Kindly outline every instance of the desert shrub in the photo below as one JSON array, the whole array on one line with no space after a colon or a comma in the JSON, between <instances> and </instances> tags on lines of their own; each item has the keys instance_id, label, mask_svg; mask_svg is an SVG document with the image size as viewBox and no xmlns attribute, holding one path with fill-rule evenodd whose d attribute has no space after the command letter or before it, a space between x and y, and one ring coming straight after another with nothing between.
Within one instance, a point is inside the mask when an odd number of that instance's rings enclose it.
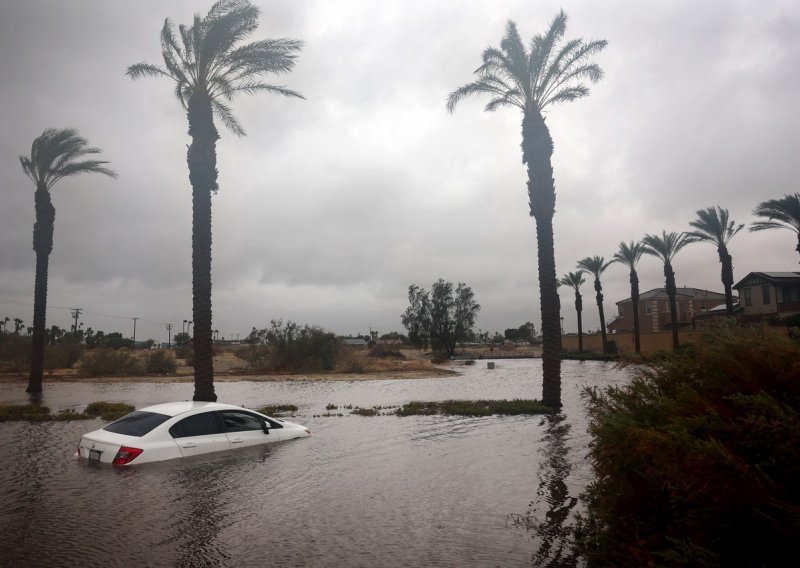
<instances>
[{"instance_id":1,"label":"desert shrub","mask_svg":"<svg viewBox=\"0 0 800 568\"><path fill-rule=\"evenodd\" d=\"M85 349L79 338L75 337L73 333L63 337L57 345L47 345L45 348L45 359L44 364L46 369L50 371L57 369L63 369L72 368L80 359Z\"/></svg>"},{"instance_id":2,"label":"desert shrub","mask_svg":"<svg viewBox=\"0 0 800 568\"><path fill-rule=\"evenodd\" d=\"M366 367L363 355L363 349L356 348L348 346L342 346L339 348L338 363L338 367L341 372L350 373L362 373L366 371Z\"/></svg>"},{"instance_id":3,"label":"desert shrub","mask_svg":"<svg viewBox=\"0 0 800 568\"><path fill-rule=\"evenodd\" d=\"M176 373L177 365L176 360L174 356L171 352L163 350L152 350L148 356L147 355L145 366L148 373L168 375Z\"/></svg>"},{"instance_id":4,"label":"desert shrub","mask_svg":"<svg viewBox=\"0 0 800 568\"><path fill-rule=\"evenodd\" d=\"M606 344L606 353L609 354L617 354L618 352L618 347L616 341L616 340L611 339L613 340L608 340Z\"/></svg>"},{"instance_id":5,"label":"desert shrub","mask_svg":"<svg viewBox=\"0 0 800 568\"><path fill-rule=\"evenodd\" d=\"M280 320L273 320L269 328L253 331L248 339L249 345L239 349L235 354L249 363L249 367L264 370L292 372L310 372L329 371L334 369L339 355L339 342L335 335L317 326L306 325L302 326L290 321L285 324Z\"/></svg>"},{"instance_id":6,"label":"desert shrub","mask_svg":"<svg viewBox=\"0 0 800 568\"><path fill-rule=\"evenodd\" d=\"M369 357L382 358L404 358L404 355L400 351L400 345L396 344L391 345L382 343L377 343L369 348L368 355Z\"/></svg>"},{"instance_id":7,"label":"desert shrub","mask_svg":"<svg viewBox=\"0 0 800 568\"><path fill-rule=\"evenodd\" d=\"M116 376L136 376L144 373L144 369L140 362L136 359L130 351L126 349L115 350L110 348L95 348L87 353L82 359L78 367L79 375L87 377Z\"/></svg>"},{"instance_id":8,"label":"desert shrub","mask_svg":"<svg viewBox=\"0 0 800 568\"><path fill-rule=\"evenodd\" d=\"M590 566L690 565L695 566L781 566L786 559L800 557L800 397L800 345L764 332L764 328L738 328L733 324L725 324L692 348L642 367L629 385L585 390L590 422L590 457L596 476L584 496L587 508L576 527L576 546Z\"/></svg>"},{"instance_id":9,"label":"desert shrub","mask_svg":"<svg viewBox=\"0 0 800 568\"><path fill-rule=\"evenodd\" d=\"M505 400L453 400L429 402L413 401L403 405L394 412L399 416L428 415L441 414L445 415L478 416L534 414L549 414L553 411L536 400L515 399L510 401Z\"/></svg>"},{"instance_id":10,"label":"desert shrub","mask_svg":"<svg viewBox=\"0 0 800 568\"><path fill-rule=\"evenodd\" d=\"M0 365L14 371L21 372L30 369L30 360L32 340L31 336L24 336L7 333L0 333Z\"/></svg>"},{"instance_id":11,"label":"desert shrub","mask_svg":"<svg viewBox=\"0 0 800 568\"><path fill-rule=\"evenodd\" d=\"M291 404L277 404L279 405L264 406L258 409L258 412L272 416L273 415L279 415L298 411L298 406Z\"/></svg>"}]
</instances>

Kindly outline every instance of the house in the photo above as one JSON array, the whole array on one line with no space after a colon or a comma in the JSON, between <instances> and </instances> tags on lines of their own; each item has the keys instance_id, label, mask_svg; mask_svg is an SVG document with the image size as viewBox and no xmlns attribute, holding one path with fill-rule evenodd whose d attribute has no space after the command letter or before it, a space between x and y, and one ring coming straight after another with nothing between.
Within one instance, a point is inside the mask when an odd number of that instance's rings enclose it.
<instances>
[{"instance_id":1,"label":"house","mask_svg":"<svg viewBox=\"0 0 800 568\"><path fill-rule=\"evenodd\" d=\"M771 318L782 319L790 315L800 313L800 272L751 272L740 281L733 286L740 294L742 309L742 317L746 319L754 319Z\"/></svg>"},{"instance_id":2,"label":"house","mask_svg":"<svg viewBox=\"0 0 800 568\"><path fill-rule=\"evenodd\" d=\"M677 289L676 297L677 321L679 328L692 327L694 318L721 305L725 305L725 294L685 286ZM642 333L663 331L671 329L671 319L668 296L665 288L658 288L639 294L639 317L640 329ZM631 332L633 328L633 301L629 298L616 303L618 307L618 316L606 326L611 333L620 332Z\"/></svg>"}]
</instances>

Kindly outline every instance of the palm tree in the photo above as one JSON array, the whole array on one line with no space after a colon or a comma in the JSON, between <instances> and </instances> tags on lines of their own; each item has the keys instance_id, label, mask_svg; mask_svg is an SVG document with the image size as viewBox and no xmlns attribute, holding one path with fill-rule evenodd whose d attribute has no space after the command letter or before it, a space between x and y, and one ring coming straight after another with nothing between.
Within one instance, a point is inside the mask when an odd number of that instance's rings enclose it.
<instances>
[{"instance_id":1,"label":"palm tree","mask_svg":"<svg viewBox=\"0 0 800 568\"><path fill-rule=\"evenodd\" d=\"M800 194L796 193L792 195L786 194L784 198L771 200L760 203L755 209L753 215L767 219L766 221L758 221L752 224L749 228L750 231L757 231L778 228L783 228L791 230L797 233L797 245L795 250L800 254Z\"/></svg>"},{"instance_id":2,"label":"palm tree","mask_svg":"<svg viewBox=\"0 0 800 568\"><path fill-rule=\"evenodd\" d=\"M583 270L579 270L576 272L570 272L562 277L560 281L561 285L569 286L573 288L575 295L575 307L577 314L578 340L578 349L581 354L583 352L582 331L582 297L580 293L580 286L585 283L583 276Z\"/></svg>"},{"instance_id":3,"label":"palm tree","mask_svg":"<svg viewBox=\"0 0 800 568\"><path fill-rule=\"evenodd\" d=\"M126 74L134 79L145 77L166 77L175 81L175 94L186 111L192 140L187 153L187 160L192 191L192 273L195 373L195 400L215 402L213 360L211 296L211 194L217 192L216 142L219 137L214 121L214 115L238 137L246 134L227 104L236 94L272 93L290 97L303 98L300 94L285 87L264 83L260 78L271 73L286 73L294 67L296 55L302 48L302 42L291 39L267 39L236 46L257 28L259 9L245 0L221 0L212 6L205 18L195 15L192 26L179 25L177 37L173 24L167 18L161 32L161 40L164 68L146 63L131 65Z\"/></svg>"},{"instance_id":4,"label":"palm tree","mask_svg":"<svg viewBox=\"0 0 800 568\"><path fill-rule=\"evenodd\" d=\"M596 300L598 308L603 349L604 354L608 352L607 335L603 305L602 285L600 279L602 274L614 261L605 262L604 257L598 256L586 257L578 262L577 268L582 269L590 273L594 276L594 288L596 292Z\"/></svg>"},{"instance_id":5,"label":"palm tree","mask_svg":"<svg viewBox=\"0 0 800 568\"><path fill-rule=\"evenodd\" d=\"M695 241L706 242L716 245L719 258L722 265L721 280L723 284L726 298L726 310L729 317L733 316L733 303L732 288L734 281L732 259L727 249L727 245L731 238L737 234L744 226L744 224L736 225L734 221L730 219L728 210L718 206L696 211L697 218L689 224L697 230L686 233Z\"/></svg>"},{"instance_id":6,"label":"palm tree","mask_svg":"<svg viewBox=\"0 0 800 568\"><path fill-rule=\"evenodd\" d=\"M612 262L618 262L627 266L630 272L629 279L631 287L631 296L633 312L633 329L635 349L635 353L640 353L640 333L639 310L639 281L636 266L644 251L644 247L641 242L635 242L631 241L630 243L620 242L618 251L614 254Z\"/></svg>"},{"instance_id":7,"label":"palm tree","mask_svg":"<svg viewBox=\"0 0 800 568\"><path fill-rule=\"evenodd\" d=\"M560 314L556 284L557 280L554 254L553 217L555 209L555 188L551 162L553 142L543 114L550 104L573 101L589 94L589 89L581 82L585 79L596 84L602 77L602 69L589 59L608 45L605 40L584 42L581 38L561 43L566 29L567 17L562 10L553 20L545 34L533 36L528 49L523 43L514 23L509 21L499 48L489 47L482 54L483 64L475 70L477 80L460 87L449 95L446 108L452 113L458 102L471 95L487 95L490 99L484 109L490 112L502 107L515 107L522 111L522 148L523 164L527 164L530 215L535 218L537 227L538 267L543 341L543 402L552 407L560 407Z\"/></svg>"},{"instance_id":8,"label":"palm tree","mask_svg":"<svg viewBox=\"0 0 800 568\"><path fill-rule=\"evenodd\" d=\"M677 253L688 244L695 242L696 238L686 233L679 233L662 231L662 237L647 234L642 240L644 245L644 253L659 258L664 264L665 285L669 303L673 344L673 349L677 349L679 345L677 318L675 274L672 265L672 261Z\"/></svg>"},{"instance_id":9,"label":"palm tree","mask_svg":"<svg viewBox=\"0 0 800 568\"><path fill-rule=\"evenodd\" d=\"M30 376L26 393L42 393L42 384L46 333L45 329L49 258L53 245L55 209L52 203L50 192L55 183L63 178L85 173L100 173L116 178L116 173L103 166L109 162L86 158L101 151L89 146L87 140L79 136L75 129L48 129L33 141L30 156L19 156L24 173L35 183L35 220L33 232L33 249L36 255L33 332Z\"/></svg>"}]
</instances>

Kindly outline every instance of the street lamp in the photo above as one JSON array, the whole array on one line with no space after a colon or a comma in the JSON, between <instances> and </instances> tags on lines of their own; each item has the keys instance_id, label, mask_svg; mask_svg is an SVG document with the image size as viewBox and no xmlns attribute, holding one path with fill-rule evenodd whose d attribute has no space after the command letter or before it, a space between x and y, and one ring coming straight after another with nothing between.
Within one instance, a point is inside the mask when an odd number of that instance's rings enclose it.
<instances>
[{"instance_id":1,"label":"street lamp","mask_svg":"<svg viewBox=\"0 0 800 568\"><path fill-rule=\"evenodd\" d=\"M182 333L186 333L186 326L187 320L184 319L183 321L182 328Z\"/></svg>"},{"instance_id":2,"label":"street lamp","mask_svg":"<svg viewBox=\"0 0 800 568\"><path fill-rule=\"evenodd\" d=\"M192 320L188 321L187 333L191 338L191 326L193 322L194 321L190 321Z\"/></svg>"}]
</instances>

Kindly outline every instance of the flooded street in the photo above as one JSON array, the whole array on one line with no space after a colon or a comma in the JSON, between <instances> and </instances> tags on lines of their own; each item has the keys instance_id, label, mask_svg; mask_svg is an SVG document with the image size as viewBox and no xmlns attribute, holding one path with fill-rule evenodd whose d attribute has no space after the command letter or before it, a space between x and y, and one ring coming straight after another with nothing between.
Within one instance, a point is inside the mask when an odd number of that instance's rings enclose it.
<instances>
[{"instance_id":1,"label":"flooded street","mask_svg":"<svg viewBox=\"0 0 800 568\"><path fill-rule=\"evenodd\" d=\"M0 448L4 460L0 476L0 562L5 566L526 566L540 544L529 533L506 522L510 513L525 513L530 502L556 495L559 500L576 496L587 480L585 420L579 392L582 386L613 384L627 379L627 372L599 362L563 362L564 419L558 429L548 428L547 418L521 416L478 418L452 417L361 417L348 414L343 405L392 406L415 400L538 398L541 394L541 360L501 360L495 370L487 370L485 361L458 367L459 376L412 380L340 382L228 382L216 384L219 401L253 407L291 402L300 408L290 419L312 428L312 437L236 451L127 468L99 467L72 458L80 435L101 426L99 421L0 424ZM139 406L191 398L191 384L45 384L45 403L54 410L82 406L91 401L123 401ZM0 385L0 402L26 403L23 385ZM569 473L568 479L554 479L547 466L560 460L559 471ZM344 416L322 417L328 404L338 405Z\"/></svg>"}]
</instances>

